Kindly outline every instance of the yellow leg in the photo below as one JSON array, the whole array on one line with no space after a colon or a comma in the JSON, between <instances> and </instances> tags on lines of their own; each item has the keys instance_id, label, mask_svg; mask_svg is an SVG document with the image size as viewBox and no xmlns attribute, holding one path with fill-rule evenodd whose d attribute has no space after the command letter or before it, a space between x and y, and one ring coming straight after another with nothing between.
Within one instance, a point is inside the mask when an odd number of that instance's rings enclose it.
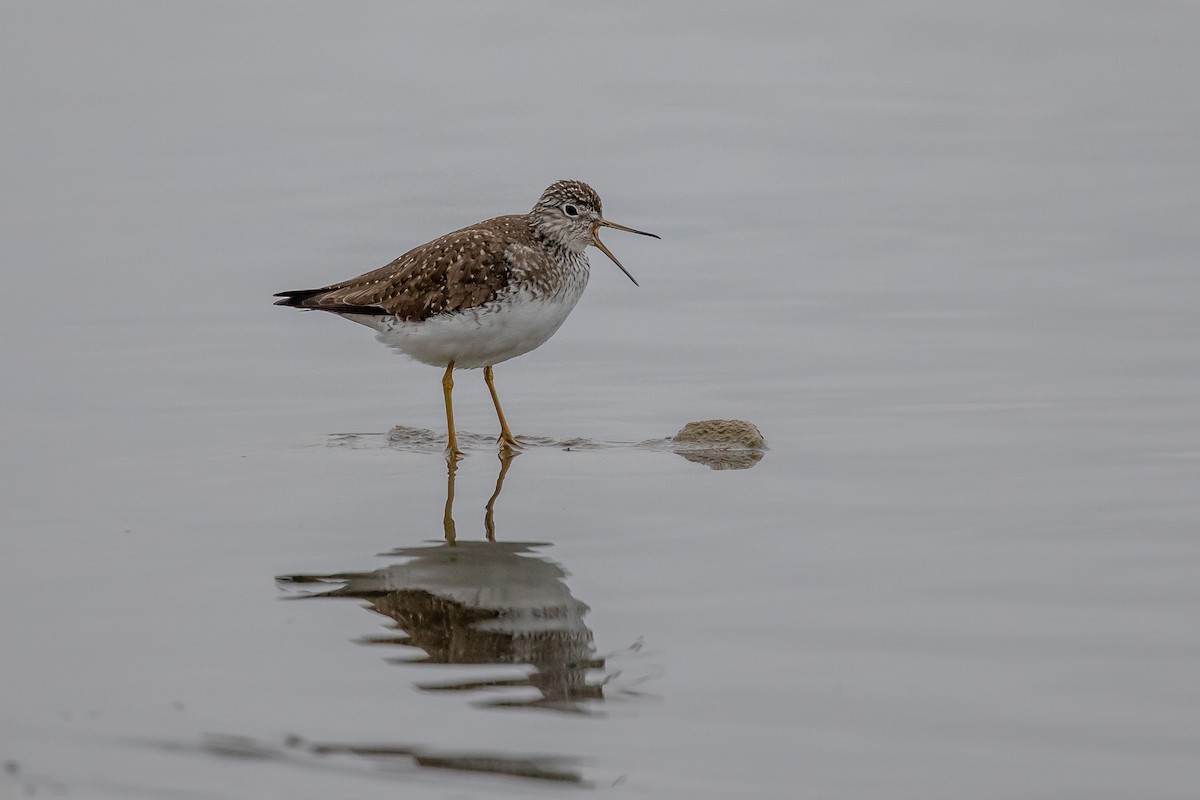
<instances>
[{"instance_id":1,"label":"yellow leg","mask_svg":"<svg viewBox=\"0 0 1200 800\"><path fill-rule=\"evenodd\" d=\"M489 365L484 367L484 377L493 401L500 425L501 431L498 440L502 450L520 449L521 445L513 435L506 421L494 384L493 367Z\"/></svg>"},{"instance_id":2,"label":"yellow leg","mask_svg":"<svg viewBox=\"0 0 1200 800\"><path fill-rule=\"evenodd\" d=\"M447 418L448 435L447 458L453 461L461 458L462 454L458 447L455 429L452 400L453 380L452 374L455 362L451 361L447 367L442 380Z\"/></svg>"}]
</instances>

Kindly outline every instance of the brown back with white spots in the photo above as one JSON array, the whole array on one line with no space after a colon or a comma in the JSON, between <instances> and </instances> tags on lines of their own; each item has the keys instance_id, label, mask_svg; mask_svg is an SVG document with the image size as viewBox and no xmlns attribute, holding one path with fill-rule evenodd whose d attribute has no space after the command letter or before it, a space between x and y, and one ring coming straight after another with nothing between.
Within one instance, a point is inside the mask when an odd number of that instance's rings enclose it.
<instances>
[{"instance_id":1,"label":"brown back with white spots","mask_svg":"<svg viewBox=\"0 0 1200 800\"><path fill-rule=\"evenodd\" d=\"M582 252L593 242L593 230L601 221L601 201L595 190L581 181L565 180L554 183L545 190L529 214L498 217L455 231L411 250L385 266L346 281L316 289L282 292L276 304L343 314L392 315L409 322L420 322L440 314L450 314L485 305L507 292L525 289L547 298L587 278L587 262Z\"/></svg>"},{"instance_id":2,"label":"brown back with white spots","mask_svg":"<svg viewBox=\"0 0 1200 800\"><path fill-rule=\"evenodd\" d=\"M390 314L406 321L418 322L439 314L452 313L483 305L497 298L513 280L513 267L520 269L541 252L525 215L511 215L488 220L448 234L411 250L385 266L351 279L319 289L290 293L284 304L339 313Z\"/></svg>"}]
</instances>

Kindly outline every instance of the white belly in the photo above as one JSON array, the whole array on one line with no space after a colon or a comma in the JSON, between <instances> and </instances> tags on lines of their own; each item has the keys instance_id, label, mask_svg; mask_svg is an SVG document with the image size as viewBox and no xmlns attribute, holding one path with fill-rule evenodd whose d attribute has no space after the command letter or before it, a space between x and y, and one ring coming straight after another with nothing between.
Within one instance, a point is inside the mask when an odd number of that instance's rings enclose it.
<instances>
[{"instance_id":1,"label":"white belly","mask_svg":"<svg viewBox=\"0 0 1200 800\"><path fill-rule=\"evenodd\" d=\"M381 342L423 363L443 367L454 361L455 368L470 369L493 365L526 353L542 345L557 331L576 304L583 291L581 286L579 291L563 293L551 299L537 300L525 293L510 296L503 301L458 313L436 316L422 322L407 322L388 316L343 315L348 319L374 328Z\"/></svg>"}]
</instances>

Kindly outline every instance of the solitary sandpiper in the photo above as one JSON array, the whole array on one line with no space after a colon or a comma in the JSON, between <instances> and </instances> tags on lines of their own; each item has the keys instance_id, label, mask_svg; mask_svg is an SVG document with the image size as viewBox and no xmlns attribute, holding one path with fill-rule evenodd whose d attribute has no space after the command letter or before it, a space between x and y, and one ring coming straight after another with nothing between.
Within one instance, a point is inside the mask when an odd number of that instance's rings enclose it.
<instances>
[{"instance_id":1,"label":"solitary sandpiper","mask_svg":"<svg viewBox=\"0 0 1200 800\"><path fill-rule=\"evenodd\" d=\"M322 288L281 292L277 305L327 311L377 330L377 339L421 362L445 368L442 381L448 429L447 455L452 461L461 457L455 432L452 398L453 370L482 368L500 425L499 445L504 453L520 445L508 427L493 381L493 365L529 352L546 342L559 328L582 295L590 276L586 247L594 244L637 285L636 281L597 237L600 226L656 237L603 219L599 194L583 181L563 180L548 187L528 214L501 216L452 232L407 252L382 268Z\"/></svg>"}]
</instances>

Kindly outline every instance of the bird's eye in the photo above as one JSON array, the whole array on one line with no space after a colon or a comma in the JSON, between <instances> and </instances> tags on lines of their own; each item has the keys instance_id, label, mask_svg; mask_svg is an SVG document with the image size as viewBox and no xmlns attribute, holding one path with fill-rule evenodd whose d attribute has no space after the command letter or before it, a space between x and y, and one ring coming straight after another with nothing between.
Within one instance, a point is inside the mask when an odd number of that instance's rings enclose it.
<instances>
[{"instance_id":1,"label":"bird's eye","mask_svg":"<svg viewBox=\"0 0 1200 800\"><path fill-rule=\"evenodd\" d=\"M569 204L563 205L563 210L566 215L570 217L578 216L579 212L575 205Z\"/></svg>"}]
</instances>

